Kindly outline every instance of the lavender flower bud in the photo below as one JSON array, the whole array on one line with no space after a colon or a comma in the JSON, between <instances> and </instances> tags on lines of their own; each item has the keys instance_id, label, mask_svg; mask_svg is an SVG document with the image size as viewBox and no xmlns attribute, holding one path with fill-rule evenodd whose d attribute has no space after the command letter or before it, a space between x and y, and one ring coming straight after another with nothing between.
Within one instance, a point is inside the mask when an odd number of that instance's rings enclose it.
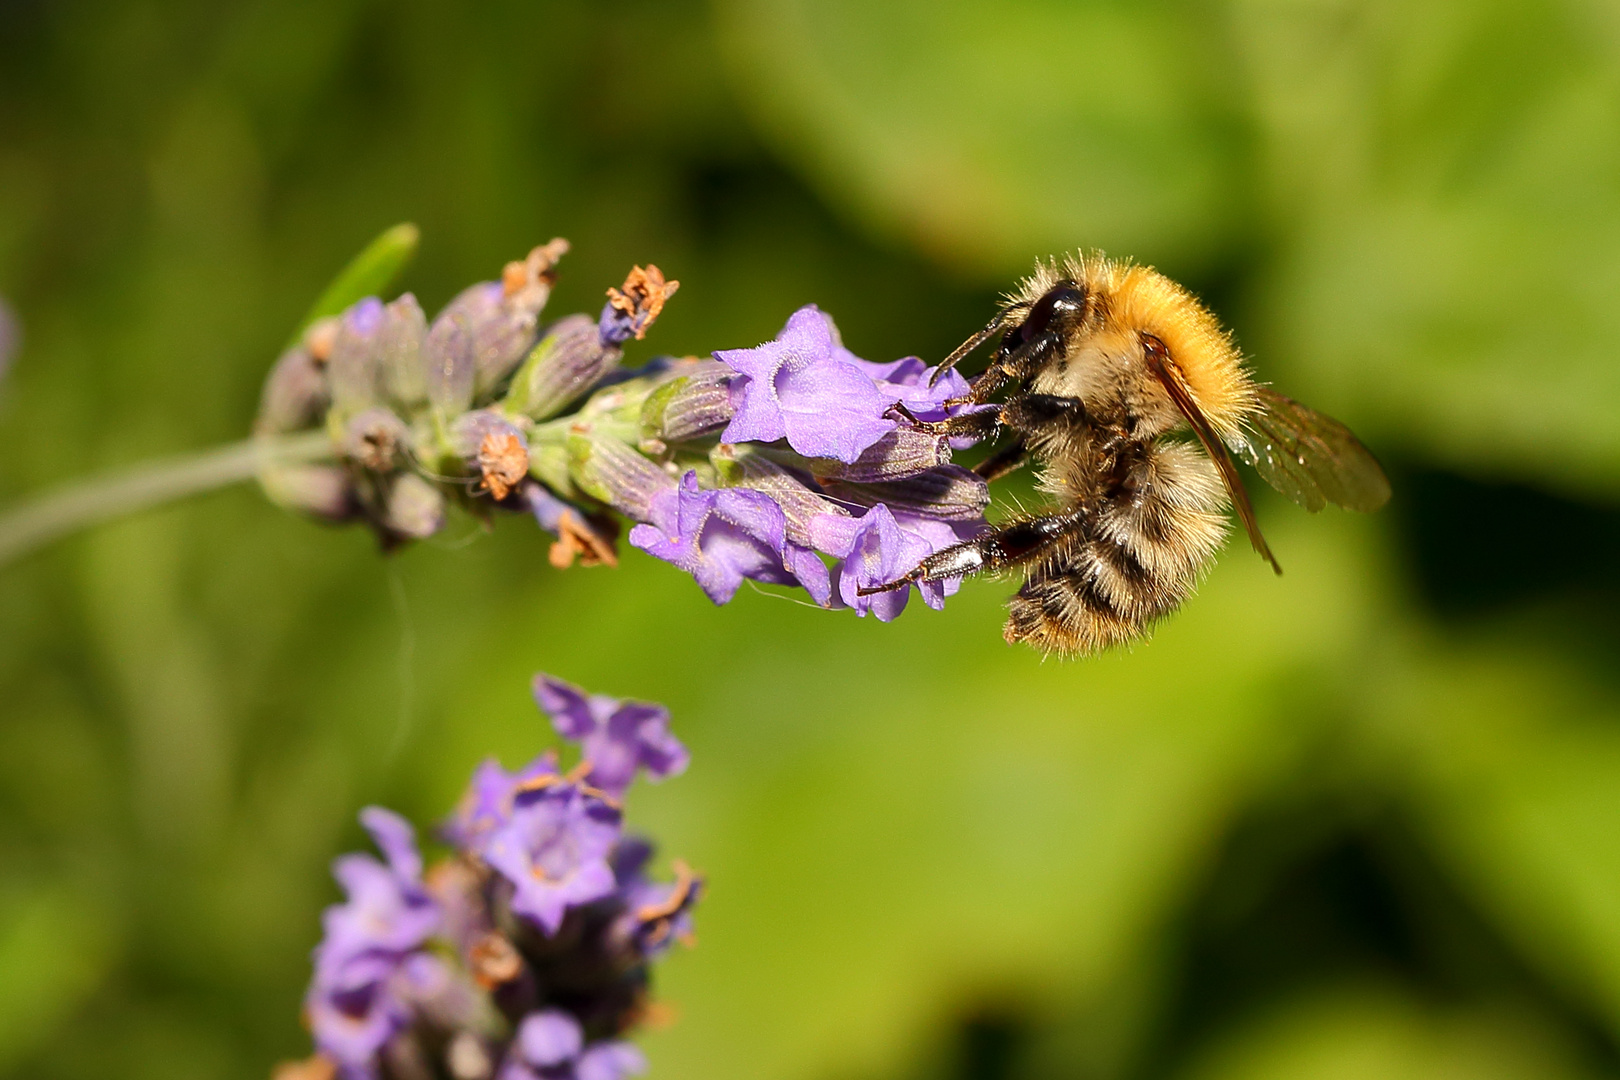
<instances>
[{"instance_id":1,"label":"lavender flower bud","mask_svg":"<svg viewBox=\"0 0 1620 1080\"><path fill-rule=\"evenodd\" d=\"M728 424L734 414L729 385L735 373L729 366L713 360L689 360L680 362L671 369L680 375L661 386L648 399L642 412L642 423L645 436L667 443L679 442L714 433Z\"/></svg>"},{"instance_id":2,"label":"lavender flower bud","mask_svg":"<svg viewBox=\"0 0 1620 1080\"><path fill-rule=\"evenodd\" d=\"M476 344L477 360L476 391L481 394L493 388L515 368L534 344L538 318L549 298L555 279L555 264L570 249L567 240L555 238L548 243L534 248L524 260L508 263L503 270L499 311L493 317L479 325Z\"/></svg>"},{"instance_id":3,"label":"lavender flower bud","mask_svg":"<svg viewBox=\"0 0 1620 1080\"><path fill-rule=\"evenodd\" d=\"M722 443L709 455L720 477L727 486L748 488L766 494L781 508L786 519L786 540L806 547L812 546L812 522L825 515L849 517L849 511L812 490L800 476L751 447Z\"/></svg>"},{"instance_id":4,"label":"lavender flower bud","mask_svg":"<svg viewBox=\"0 0 1620 1080\"><path fill-rule=\"evenodd\" d=\"M652 500L659 492L673 490L678 482L652 462L621 440L590 434L577 434L570 437L568 443L571 477L581 490L638 522L647 520Z\"/></svg>"},{"instance_id":5,"label":"lavender flower bud","mask_svg":"<svg viewBox=\"0 0 1620 1080\"><path fill-rule=\"evenodd\" d=\"M950 449L947 438L907 428L897 428L884 435L861 452L848 464L835 459L817 458L813 464L817 477L856 483L877 483L905 478L950 462Z\"/></svg>"},{"instance_id":6,"label":"lavender flower bud","mask_svg":"<svg viewBox=\"0 0 1620 1080\"><path fill-rule=\"evenodd\" d=\"M981 521L990 500L988 484L972 471L956 465L943 465L899 480L870 484L857 484L828 479L822 481L823 488L831 498L866 507L882 503L899 512L951 521Z\"/></svg>"},{"instance_id":7,"label":"lavender flower bud","mask_svg":"<svg viewBox=\"0 0 1620 1080\"><path fill-rule=\"evenodd\" d=\"M446 504L443 494L429 482L413 473L401 473L387 489L385 509L380 522L381 527L394 537L406 539L424 539L437 533L445 523Z\"/></svg>"},{"instance_id":8,"label":"lavender flower bud","mask_svg":"<svg viewBox=\"0 0 1620 1080\"><path fill-rule=\"evenodd\" d=\"M525 416L538 420L557 414L619 365L623 352L615 345L604 344L595 324L585 315L565 317L552 326L536 346L514 378L502 407L509 415Z\"/></svg>"},{"instance_id":9,"label":"lavender flower bud","mask_svg":"<svg viewBox=\"0 0 1620 1080\"><path fill-rule=\"evenodd\" d=\"M435 319L435 329L447 344L455 335L450 327L459 323L468 337L468 342L453 341L456 361L461 362L463 351L470 353L472 368L471 395L482 396L499 384L518 364L534 344L538 316L549 297L556 262L568 249L567 241L557 239L534 249L525 260L508 263L499 282L480 282L460 292ZM464 378L458 368L456 380Z\"/></svg>"},{"instance_id":10,"label":"lavender flower bud","mask_svg":"<svg viewBox=\"0 0 1620 1080\"><path fill-rule=\"evenodd\" d=\"M378 355L384 388L389 398L400 407L410 411L427 401L427 376L422 355L427 329L426 318L414 295L407 293L386 305L384 324L378 337Z\"/></svg>"},{"instance_id":11,"label":"lavender flower bud","mask_svg":"<svg viewBox=\"0 0 1620 1080\"><path fill-rule=\"evenodd\" d=\"M341 522L352 519L360 510L348 472L340 467L329 465L290 465L266 464L259 472L259 481L267 497L279 506L332 522Z\"/></svg>"},{"instance_id":12,"label":"lavender flower bud","mask_svg":"<svg viewBox=\"0 0 1620 1080\"><path fill-rule=\"evenodd\" d=\"M303 343L288 350L277 360L265 382L255 429L260 434L281 434L313 427L329 408L330 398L326 374L323 367Z\"/></svg>"},{"instance_id":13,"label":"lavender flower bud","mask_svg":"<svg viewBox=\"0 0 1620 1080\"><path fill-rule=\"evenodd\" d=\"M427 398L432 405L446 414L454 415L465 411L471 405L476 375L476 351L474 331L465 314L451 307L439 314L430 327L422 349L422 355Z\"/></svg>"},{"instance_id":14,"label":"lavender flower bud","mask_svg":"<svg viewBox=\"0 0 1620 1080\"><path fill-rule=\"evenodd\" d=\"M379 299L368 297L355 304L341 315L327 366L333 409L341 415L350 415L376 404L381 398L380 368L378 346L385 319L385 307Z\"/></svg>"},{"instance_id":15,"label":"lavender flower bud","mask_svg":"<svg viewBox=\"0 0 1620 1080\"><path fill-rule=\"evenodd\" d=\"M366 409L352 417L344 427L341 443L341 453L373 472L385 473L392 470L405 448L410 434L404 421L387 408L377 406Z\"/></svg>"}]
</instances>

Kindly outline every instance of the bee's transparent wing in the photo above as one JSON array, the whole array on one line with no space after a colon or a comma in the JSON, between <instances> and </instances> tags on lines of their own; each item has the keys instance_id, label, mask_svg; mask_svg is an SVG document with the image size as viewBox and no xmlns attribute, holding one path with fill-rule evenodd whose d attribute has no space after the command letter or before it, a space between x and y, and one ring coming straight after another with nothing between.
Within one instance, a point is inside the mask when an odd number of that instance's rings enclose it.
<instances>
[{"instance_id":1,"label":"bee's transparent wing","mask_svg":"<svg viewBox=\"0 0 1620 1080\"><path fill-rule=\"evenodd\" d=\"M1164 344L1158 338L1143 334L1142 338L1144 358L1150 371L1159 381L1187 421L1217 469L1228 491L1235 509L1255 550L1281 575L1282 570L1262 534L1250 500L1231 455L1183 382L1178 370L1174 368Z\"/></svg>"},{"instance_id":2,"label":"bee's transparent wing","mask_svg":"<svg viewBox=\"0 0 1620 1080\"><path fill-rule=\"evenodd\" d=\"M1232 450L1280 493L1314 513L1330 503L1356 511L1373 511L1384 505L1392 494L1389 482L1377 460L1345 425L1262 386L1259 390L1260 409L1249 421L1250 430L1230 443Z\"/></svg>"}]
</instances>

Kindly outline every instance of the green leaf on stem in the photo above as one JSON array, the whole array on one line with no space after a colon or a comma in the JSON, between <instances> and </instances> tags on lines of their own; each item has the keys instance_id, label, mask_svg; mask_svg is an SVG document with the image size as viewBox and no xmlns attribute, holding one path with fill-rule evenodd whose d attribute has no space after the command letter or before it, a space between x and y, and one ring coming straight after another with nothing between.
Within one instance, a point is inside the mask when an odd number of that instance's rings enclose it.
<instances>
[{"instance_id":1,"label":"green leaf on stem","mask_svg":"<svg viewBox=\"0 0 1620 1080\"><path fill-rule=\"evenodd\" d=\"M407 222L398 224L384 231L357 255L337 276L325 290L301 323L289 343L289 347L296 344L310 325L323 318L338 314L357 301L367 296L380 294L397 278L414 257L419 244L420 232L415 224Z\"/></svg>"}]
</instances>

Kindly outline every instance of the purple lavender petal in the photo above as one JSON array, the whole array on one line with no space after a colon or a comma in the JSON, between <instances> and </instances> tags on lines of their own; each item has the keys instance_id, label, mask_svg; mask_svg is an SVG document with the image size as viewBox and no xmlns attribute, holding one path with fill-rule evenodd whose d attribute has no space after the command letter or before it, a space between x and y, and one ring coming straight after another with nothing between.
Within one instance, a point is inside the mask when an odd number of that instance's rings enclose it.
<instances>
[{"instance_id":1,"label":"purple lavender petal","mask_svg":"<svg viewBox=\"0 0 1620 1080\"><path fill-rule=\"evenodd\" d=\"M398 814L378 806L369 806L362 809L358 817L386 858L394 874L401 879L415 882L420 880L423 864L417 849L414 828L408 821Z\"/></svg>"},{"instance_id":2,"label":"purple lavender petal","mask_svg":"<svg viewBox=\"0 0 1620 1080\"><path fill-rule=\"evenodd\" d=\"M324 938L315 951L317 984L356 957L371 954L401 955L420 946L440 925L441 913L421 882L421 860L415 849L414 833L406 822L387 811L372 807L362 813L362 820L390 860L388 866L365 854L344 855L333 862L333 873L348 895L345 903L329 907L323 914Z\"/></svg>"},{"instance_id":3,"label":"purple lavender petal","mask_svg":"<svg viewBox=\"0 0 1620 1080\"><path fill-rule=\"evenodd\" d=\"M525 1060L534 1066L543 1067L563 1064L577 1058L583 1046L583 1032L577 1020L561 1010L549 1009L531 1014L521 1022L517 1035L517 1047Z\"/></svg>"},{"instance_id":4,"label":"purple lavender petal","mask_svg":"<svg viewBox=\"0 0 1620 1080\"><path fill-rule=\"evenodd\" d=\"M632 887L643 880L645 868L650 861L654 852L653 844L645 838L635 835L623 835L608 860L614 871L617 888L622 892Z\"/></svg>"},{"instance_id":5,"label":"purple lavender petal","mask_svg":"<svg viewBox=\"0 0 1620 1080\"><path fill-rule=\"evenodd\" d=\"M868 370L878 385L879 391L892 402L899 401L923 419L941 419L947 414L943 402L965 396L970 392L970 387L964 378L953 369L945 374L936 385L928 385L936 368L926 366L919 358L910 357L888 364L869 364Z\"/></svg>"},{"instance_id":6,"label":"purple lavender petal","mask_svg":"<svg viewBox=\"0 0 1620 1080\"><path fill-rule=\"evenodd\" d=\"M347 891L347 901L323 912L324 937L315 951L315 971L305 1002L318 1047L339 1065L345 1077L371 1077L375 1071L375 1058L382 1046L410 1020L409 997L422 991L419 966L412 963L423 943L442 926L442 911L420 881L422 865L411 826L396 814L371 806L360 817L388 859L387 865L365 854L343 856L334 862L334 875Z\"/></svg>"},{"instance_id":7,"label":"purple lavender petal","mask_svg":"<svg viewBox=\"0 0 1620 1080\"><path fill-rule=\"evenodd\" d=\"M890 404L867 374L841 357L830 319L812 304L794 313L776 339L752 349L718 351L714 355L742 376L731 381L731 393L736 412L720 438L726 442L770 442L783 438L800 454L852 462L864 449L896 426L881 415Z\"/></svg>"},{"instance_id":8,"label":"purple lavender petal","mask_svg":"<svg viewBox=\"0 0 1620 1080\"><path fill-rule=\"evenodd\" d=\"M305 1007L317 1048L336 1063L344 1080L369 1080L376 1075L376 1059L383 1046L409 1023L411 1013L390 984L395 971L395 963L387 960L355 961L340 979L323 984L318 979L306 998Z\"/></svg>"},{"instance_id":9,"label":"purple lavender petal","mask_svg":"<svg viewBox=\"0 0 1620 1080\"><path fill-rule=\"evenodd\" d=\"M644 768L650 779L657 781L683 772L689 763L689 754L683 744L668 730L669 714L662 706L628 702L610 717L596 742L597 746L591 757L593 764L592 779L609 791L621 791L628 787L638 767Z\"/></svg>"},{"instance_id":10,"label":"purple lavender petal","mask_svg":"<svg viewBox=\"0 0 1620 1080\"><path fill-rule=\"evenodd\" d=\"M562 737L578 741L585 739L597 730L617 703L611 698L599 698L599 708L593 708L593 699L577 687L542 673L535 676L532 685L532 692L538 706L551 717L555 728Z\"/></svg>"},{"instance_id":11,"label":"purple lavender petal","mask_svg":"<svg viewBox=\"0 0 1620 1080\"><path fill-rule=\"evenodd\" d=\"M575 686L541 673L534 678L533 691L537 705L550 715L560 735L581 743L584 758L591 763L589 782L614 796L620 795L629 787L638 768L644 768L651 779L658 780L684 771L689 759L685 746L668 731L669 717L667 709L655 704L622 701L603 695L587 695Z\"/></svg>"},{"instance_id":12,"label":"purple lavender petal","mask_svg":"<svg viewBox=\"0 0 1620 1080\"><path fill-rule=\"evenodd\" d=\"M896 511L894 518L904 532L922 538L927 545L929 554L977 536L989 527L981 520L948 520ZM935 610L943 609L945 598L955 594L961 586L961 578L951 578L943 580L917 583L916 587L927 605Z\"/></svg>"},{"instance_id":13,"label":"purple lavender petal","mask_svg":"<svg viewBox=\"0 0 1620 1080\"><path fill-rule=\"evenodd\" d=\"M619 811L603 800L580 791L575 784L559 783L521 794L509 820L489 838L484 850L485 861L514 885L513 911L534 921L548 935L556 933L568 908L598 899L614 891L614 877L606 859L618 838L621 820Z\"/></svg>"},{"instance_id":14,"label":"purple lavender petal","mask_svg":"<svg viewBox=\"0 0 1620 1080\"><path fill-rule=\"evenodd\" d=\"M818 605L825 607L831 602L832 589L830 573L822 559L810 548L787 542L784 546L784 564L794 578ZM829 518L844 516L829 514Z\"/></svg>"},{"instance_id":15,"label":"purple lavender petal","mask_svg":"<svg viewBox=\"0 0 1620 1080\"><path fill-rule=\"evenodd\" d=\"M536 482L531 481L524 484L520 489L525 502L541 528L555 536L559 534L564 514L573 509L568 503L558 498L548 489Z\"/></svg>"},{"instance_id":16,"label":"purple lavender petal","mask_svg":"<svg viewBox=\"0 0 1620 1080\"><path fill-rule=\"evenodd\" d=\"M541 777L558 775L555 756L548 752L537 757L516 774L509 774L492 758L485 759L475 770L472 782L452 818L443 828L444 837L464 851L479 852L490 834L506 824L510 817L514 794L519 786L531 783Z\"/></svg>"},{"instance_id":17,"label":"purple lavender petal","mask_svg":"<svg viewBox=\"0 0 1620 1080\"><path fill-rule=\"evenodd\" d=\"M631 1043L621 1040L611 1040L592 1044L579 1059L575 1069L575 1080L622 1080L645 1072L648 1067L646 1061L640 1050Z\"/></svg>"}]
</instances>

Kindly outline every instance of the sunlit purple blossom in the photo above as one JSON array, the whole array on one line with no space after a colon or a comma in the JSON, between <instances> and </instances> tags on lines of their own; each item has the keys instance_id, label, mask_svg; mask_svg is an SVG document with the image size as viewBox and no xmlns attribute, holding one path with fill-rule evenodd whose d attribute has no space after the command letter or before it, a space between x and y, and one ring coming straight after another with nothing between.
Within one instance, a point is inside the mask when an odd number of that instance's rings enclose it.
<instances>
[{"instance_id":1,"label":"sunlit purple blossom","mask_svg":"<svg viewBox=\"0 0 1620 1080\"><path fill-rule=\"evenodd\" d=\"M616 847L611 860L623 909L614 926L614 934L631 945L644 957L651 958L666 950L672 942L689 938L692 931L692 910L701 897L703 885L680 861L676 862L677 880L669 882L654 881L645 874L653 852L651 844L639 837L627 836Z\"/></svg>"},{"instance_id":2,"label":"sunlit purple blossom","mask_svg":"<svg viewBox=\"0 0 1620 1080\"><path fill-rule=\"evenodd\" d=\"M727 604L745 579L782 584L796 584L800 581L784 564L786 522L782 509L765 494L745 488L700 489L695 472L688 472L677 488L658 493L651 501L647 522L634 527L629 534L630 544L691 574L714 604Z\"/></svg>"},{"instance_id":3,"label":"sunlit purple blossom","mask_svg":"<svg viewBox=\"0 0 1620 1080\"><path fill-rule=\"evenodd\" d=\"M334 862L333 873L348 894L346 903L329 908L323 917L325 938L317 951L317 969L336 965L351 956L372 953L399 955L419 946L437 927L439 912L421 882L422 861L415 848L414 829L402 817L379 807L367 807L360 818L387 859L386 865L368 854L343 855Z\"/></svg>"},{"instance_id":4,"label":"sunlit purple blossom","mask_svg":"<svg viewBox=\"0 0 1620 1080\"><path fill-rule=\"evenodd\" d=\"M817 306L809 305L795 312L775 339L751 349L721 350L713 355L740 374L730 385L735 414L721 436L723 442L772 442L783 438L801 455L853 462L861 452L897 425L882 416L893 400L886 398L868 373L846 359L830 319Z\"/></svg>"},{"instance_id":5,"label":"sunlit purple blossom","mask_svg":"<svg viewBox=\"0 0 1620 1080\"><path fill-rule=\"evenodd\" d=\"M961 539L973 526L914 516L898 517L880 502L858 518L824 518L816 524L816 547L842 560L833 568L834 586L841 601L861 615L871 612L881 621L891 621L903 611L910 596L910 587L862 596L858 590L891 583L912 570L926 556ZM943 606L944 598L957 590L960 582L953 580L916 583L925 603L937 610Z\"/></svg>"}]
</instances>

